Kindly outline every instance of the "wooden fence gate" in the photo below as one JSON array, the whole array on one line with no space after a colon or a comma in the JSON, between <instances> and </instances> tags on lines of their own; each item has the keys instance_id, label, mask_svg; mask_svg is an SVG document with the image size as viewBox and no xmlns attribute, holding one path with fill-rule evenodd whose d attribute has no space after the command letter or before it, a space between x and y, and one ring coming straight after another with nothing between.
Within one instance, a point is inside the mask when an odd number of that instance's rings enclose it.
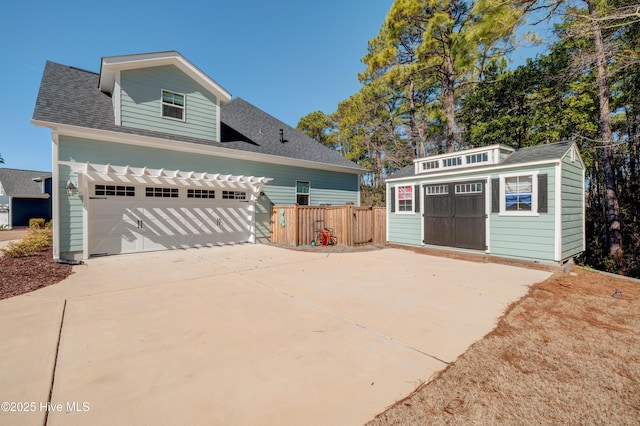
<instances>
[{"instance_id":1,"label":"wooden fence gate","mask_svg":"<svg viewBox=\"0 0 640 426\"><path fill-rule=\"evenodd\" d=\"M333 235L337 236L338 244L353 246L370 244L377 245L382 245L386 243L386 207L356 207L350 203L343 206L273 206L271 217L271 242L291 246L310 245L315 237L317 230L324 227L332 229Z\"/></svg>"}]
</instances>

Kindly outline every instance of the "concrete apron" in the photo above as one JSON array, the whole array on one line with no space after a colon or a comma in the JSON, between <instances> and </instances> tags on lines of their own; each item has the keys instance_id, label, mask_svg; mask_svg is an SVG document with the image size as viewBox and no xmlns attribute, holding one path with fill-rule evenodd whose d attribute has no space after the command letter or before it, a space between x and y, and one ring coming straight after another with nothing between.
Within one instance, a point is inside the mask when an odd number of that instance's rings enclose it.
<instances>
[{"instance_id":1,"label":"concrete apron","mask_svg":"<svg viewBox=\"0 0 640 426\"><path fill-rule=\"evenodd\" d=\"M33 402L36 409L29 412L0 412L0 424L37 424L64 425L161 424L363 424L454 360L472 344L490 331L508 304L526 294L529 284L547 279L548 272L438 258L395 249L355 253L334 254L301 252L260 245L244 245L129 255L92 259L61 284L0 302L1 342L0 401Z\"/></svg>"}]
</instances>

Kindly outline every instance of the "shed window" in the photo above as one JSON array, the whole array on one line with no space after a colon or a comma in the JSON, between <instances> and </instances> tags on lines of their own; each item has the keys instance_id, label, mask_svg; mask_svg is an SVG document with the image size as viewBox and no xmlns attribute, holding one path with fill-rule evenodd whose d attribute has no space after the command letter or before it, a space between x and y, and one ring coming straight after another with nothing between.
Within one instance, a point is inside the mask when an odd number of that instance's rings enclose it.
<instances>
[{"instance_id":1,"label":"shed window","mask_svg":"<svg viewBox=\"0 0 640 426\"><path fill-rule=\"evenodd\" d=\"M397 212L413 212L413 186L398 186L397 189L397 199L398 205Z\"/></svg>"},{"instance_id":2,"label":"shed window","mask_svg":"<svg viewBox=\"0 0 640 426\"><path fill-rule=\"evenodd\" d=\"M184 121L185 99L185 95L173 92L166 90L162 90L162 117L174 119Z\"/></svg>"},{"instance_id":3,"label":"shed window","mask_svg":"<svg viewBox=\"0 0 640 426\"><path fill-rule=\"evenodd\" d=\"M306 181L296 181L296 204L306 206L310 205L310 182Z\"/></svg>"},{"instance_id":4,"label":"shed window","mask_svg":"<svg viewBox=\"0 0 640 426\"><path fill-rule=\"evenodd\" d=\"M428 195L444 195L449 194L449 185L431 185L426 187L427 188L426 193Z\"/></svg>"},{"instance_id":5,"label":"shed window","mask_svg":"<svg viewBox=\"0 0 640 426\"><path fill-rule=\"evenodd\" d=\"M528 174L515 174L501 175L497 178L491 179L491 197L492 195L491 209L493 213L498 213L505 216L537 216L542 213L548 213L549 205L549 190L554 186L548 184L548 174L535 171Z\"/></svg>"},{"instance_id":6,"label":"shed window","mask_svg":"<svg viewBox=\"0 0 640 426\"><path fill-rule=\"evenodd\" d=\"M505 178L505 210L510 211L533 211L533 178L530 174L525 176L518 176Z\"/></svg>"}]
</instances>

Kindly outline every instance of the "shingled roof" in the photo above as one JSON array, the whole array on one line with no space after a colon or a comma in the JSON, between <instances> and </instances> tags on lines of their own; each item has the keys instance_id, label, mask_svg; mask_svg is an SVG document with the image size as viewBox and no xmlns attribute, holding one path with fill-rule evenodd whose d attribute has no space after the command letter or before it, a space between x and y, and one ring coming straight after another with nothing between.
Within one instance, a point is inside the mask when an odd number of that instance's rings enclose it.
<instances>
[{"instance_id":1,"label":"shingled roof","mask_svg":"<svg viewBox=\"0 0 640 426\"><path fill-rule=\"evenodd\" d=\"M262 154L266 154L348 168L360 173L366 170L325 146L240 98L236 98L221 108L221 125L222 143L208 140L116 125L111 97L98 89L99 74L92 72L48 61L47 60L32 120L37 122L68 125L127 134L144 136L210 146L221 147ZM281 142L280 129L282 129L285 142Z\"/></svg>"},{"instance_id":2,"label":"shingled roof","mask_svg":"<svg viewBox=\"0 0 640 426\"><path fill-rule=\"evenodd\" d=\"M0 182L6 194L11 197L15 197L32 198L36 197L47 198L48 194L43 193L41 185L33 179L44 179L52 177L50 172L25 170L5 168L0 168Z\"/></svg>"}]
</instances>

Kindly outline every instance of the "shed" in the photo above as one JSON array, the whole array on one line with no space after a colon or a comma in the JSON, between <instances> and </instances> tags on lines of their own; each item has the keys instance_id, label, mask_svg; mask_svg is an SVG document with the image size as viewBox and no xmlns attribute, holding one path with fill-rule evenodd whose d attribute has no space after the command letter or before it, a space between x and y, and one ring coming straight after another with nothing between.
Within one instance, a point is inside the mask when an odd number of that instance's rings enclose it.
<instances>
[{"instance_id":1,"label":"shed","mask_svg":"<svg viewBox=\"0 0 640 426\"><path fill-rule=\"evenodd\" d=\"M495 145L422 158L414 160L414 164L403 169L386 180L387 202L387 240L391 243L410 246L443 247L505 257L549 263L561 263L585 251L585 211L584 207L585 167L575 142L564 141L556 143L525 148L517 150L503 145Z\"/></svg>"}]
</instances>

